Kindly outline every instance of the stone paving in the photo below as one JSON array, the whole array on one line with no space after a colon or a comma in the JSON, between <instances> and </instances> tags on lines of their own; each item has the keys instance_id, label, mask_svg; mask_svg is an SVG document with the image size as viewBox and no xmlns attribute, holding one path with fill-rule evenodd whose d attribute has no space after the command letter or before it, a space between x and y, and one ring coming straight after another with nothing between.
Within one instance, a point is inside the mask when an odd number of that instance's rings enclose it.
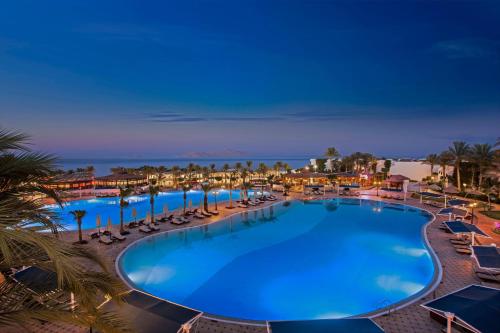
<instances>
[{"instance_id":1,"label":"stone paving","mask_svg":"<svg viewBox=\"0 0 500 333\"><path fill-rule=\"evenodd\" d=\"M389 314L376 317L374 321L382 327L386 333L398 333L403 332L418 333L441 332L442 326L429 318L428 311L422 308L420 304L461 288L472 283L498 287L498 285L483 282L476 277L473 270L472 260L469 256L456 253L449 240L453 236L437 228L445 217L437 217L435 221L428 226L426 231L429 242L440 260L443 270L442 280L434 291L425 297L419 299L412 304L393 311ZM254 326L230 323L204 318L200 318L190 332L197 333L264 333L268 330L263 326ZM118 254L132 242L146 235L133 228L124 242L105 245L93 240L86 246L94 248L103 255L109 265L109 270L116 274L114 263ZM36 332L53 333L60 332L87 332L87 329L52 323L43 324L34 323L29 331ZM500 236L491 232L493 220L486 217L481 214L477 214L476 221L483 230L492 236L492 239L479 238L479 243L486 244L495 243L500 246ZM222 202L219 206L220 216L201 220L194 220L188 226L201 225L214 222L232 214L236 214L245 210L240 208L230 209L223 208ZM406 204L422 208L434 213L438 209L421 204L418 200L409 198ZM67 241L76 241L76 232L64 232L62 238ZM159 224L162 231L182 228L184 226L175 226L169 223ZM363 191L362 198L380 200L372 191ZM305 195L299 194L294 194L289 199L303 199ZM326 195L325 198L330 198L334 195ZM274 203L266 203L267 206ZM400 200L395 203L402 203Z\"/></svg>"}]
</instances>

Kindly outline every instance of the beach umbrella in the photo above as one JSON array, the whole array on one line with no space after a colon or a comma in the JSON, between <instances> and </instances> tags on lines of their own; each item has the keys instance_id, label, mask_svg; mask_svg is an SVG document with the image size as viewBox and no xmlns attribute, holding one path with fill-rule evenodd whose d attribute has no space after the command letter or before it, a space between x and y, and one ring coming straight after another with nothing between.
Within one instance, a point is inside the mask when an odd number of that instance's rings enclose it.
<instances>
[{"instance_id":1,"label":"beach umbrella","mask_svg":"<svg viewBox=\"0 0 500 333\"><path fill-rule=\"evenodd\" d=\"M240 191L239 195L240 193L239 198L242 202L244 199L244 193L243 192L245 191L241 190Z\"/></svg>"},{"instance_id":2,"label":"beach umbrella","mask_svg":"<svg viewBox=\"0 0 500 333\"><path fill-rule=\"evenodd\" d=\"M428 187L431 190L437 191L441 191L442 190L440 186L436 184L433 184Z\"/></svg>"},{"instance_id":3,"label":"beach umbrella","mask_svg":"<svg viewBox=\"0 0 500 333\"><path fill-rule=\"evenodd\" d=\"M169 210L168 205L169 204L164 204L163 207L163 213L165 214L165 218L167 215Z\"/></svg>"},{"instance_id":4,"label":"beach umbrella","mask_svg":"<svg viewBox=\"0 0 500 333\"><path fill-rule=\"evenodd\" d=\"M132 207L132 211L131 214L135 221L136 223L137 217L137 211L135 207L133 209Z\"/></svg>"},{"instance_id":5,"label":"beach umbrella","mask_svg":"<svg viewBox=\"0 0 500 333\"><path fill-rule=\"evenodd\" d=\"M191 212L192 208L192 199L189 199L188 206L188 210L190 210Z\"/></svg>"},{"instance_id":6,"label":"beach umbrella","mask_svg":"<svg viewBox=\"0 0 500 333\"><path fill-rule=\"evenodd\" d=\"M452 185L449 186L444 189L445 194L446 193L451 194L458 194L459 192L458 188L456 186Z\"/></svg>"},{"instance_id":7,"label":"beach umbrella","mask_svg":"<svg viewBox=\"0 0 500 333\"><path fill-rule=\"evenodd\" d=\"M148 224L149 223L151 218L150 215L149 211L146 213L145 224Z\"/></svg>"},{"instance_id":8,"label":"beach umbrella","mask_svg":"<svg viewBox=\"0 0 500 333\"><path fill-rule=\"evenodd\" d=\"M203 201L201 198L200 202L200 206L199 204L200 211L203 211Z\"/></svg>"},{"instance_id":9,"label":"beach umbrella","mask_svg":"<svg viewBox=\"0 0 500 333\"><path fill-rule=\"evenodd\" d=\"M101 220L101 218L99 214L96 217L96 228L99 234L100 234Z\"/></svg>"},{"instance_id":10,"label":"beach umbrella","mask_svg":"<svg viewBox=\"0 0 500 333\"><path fill-rule=\"evenodd\" d=\"M109 232L113 231L112 230L112 222L111 217L108 217L106 230Z\"/></svg>"}]
</instances>

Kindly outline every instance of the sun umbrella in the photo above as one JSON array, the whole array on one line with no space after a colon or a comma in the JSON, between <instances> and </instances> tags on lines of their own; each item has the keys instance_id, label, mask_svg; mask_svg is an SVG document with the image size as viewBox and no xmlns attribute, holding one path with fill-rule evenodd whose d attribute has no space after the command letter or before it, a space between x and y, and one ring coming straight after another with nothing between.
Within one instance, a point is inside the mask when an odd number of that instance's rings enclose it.
<instances>
[{"instance_id":1,"label":"sun umbrella","mask_svg":"<svg viewBox=\"0 0 500 333\"><path fill-rule=\"evenodd\" d=\"M148 224L150 220L151 219L150 214L149 212L146 213L145 224Z\"/></svg>"},{"instance_id":2,"label":"sun umbrella","mask_svg":"<svg viewBox=\"0 0 500 333\"><path fill-rule=\"evenodd\" d=\"M111 217L108 217L106 231L111 232L112 230L112 222Z\"/></svg>"},{"instance_id":3,"label":"sun umbrella","mask_svg":"<svg viewBox=\"0 0 500 333\"><path fill-rule=\"evenodd\" d=\"M451 186L446 187L444 190L445 193L454 194L460 193L459 192L459 191L457 187L453 185L449 185Z\"/></svg>"},{"instance_id":4,"label":"sun umbrella","mask_svg":"<svg viewBox=\"0 0 500 333\"><path fill-rule=\"evenodd\" d=\"M191 212L192 208L192 199L189 199L188 206L188 210L190 210Z\"/></svg>"},{"instance_id":5,"label":"sun umbrella","mask_svg":"<svg viewBox=\"0 0 500 333\"><path fill-rule=\"evenodd\" d=\"M240 189L239 198L242 202L244 199L244 193L243 192L245 191L241 190Z\"/></svg>"},{"instance_id":6,"label":"sun umbrella","mask_svg":"<svg viewBox=\"0 0 500 333\"><path fill-rule=\"evenodd\" d=\"M163 207L163 212L165 215L166 217L169 211L168 204L164 204Z\"/></svg>"},{"instance_id":7,"label":"sun umbrella","mask_svg":"<svg viewBox=\"0 0 500 333\"><path fill-rule=\"evenodd\" d=\"M436 191L440 191L442 190L441 187L435 184L433 184L429 186L429 189Z\"/></svg>"},{"instance_id":8,"label":"sun umbrella","mask_svg":"<svg viewBox=\"0 0 500 333\"><path fill-rule=\"evenodd\" d=\"M203 211L203 200L200 200L200 207L199 205L200 211Z\"/></svg>"},{"instance_id":9,"label":"sun umbrella","mask_svg":"<svg viewBox=\"0 0 500 333\"><path fill-rule=\"evenodd\" d=\"M96 218L96 228L99 234L100 234L101 219L100 215L97 215Z\"/></svg>"},{"instance_id":10,"label":"sun umbrella","mask_svg":"<svg viewBox=\"0 0 500 333\"><path fill-rule=\"evenodd\" d=\"M137 212L136 208L132 208L132 210L131 214L135 221L136 221L137 216Z\"/></svg>"}]
</instances>

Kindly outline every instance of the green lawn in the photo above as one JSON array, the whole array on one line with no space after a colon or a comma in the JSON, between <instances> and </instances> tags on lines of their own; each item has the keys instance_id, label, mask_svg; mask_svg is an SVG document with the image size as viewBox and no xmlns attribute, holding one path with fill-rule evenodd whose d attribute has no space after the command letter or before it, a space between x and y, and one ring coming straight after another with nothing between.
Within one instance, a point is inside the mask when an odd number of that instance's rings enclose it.
<instances>
[{"instance_id":1,"label":"green lawn","mask_svg":"<svg viewBox=\"0 0 500 333\"><path fill-rule=\"evenodd\" d=\"M482 214L494 219L500 220L500 210L496 210L492 211L481 211Z\"/></svg>"}]
</instances>

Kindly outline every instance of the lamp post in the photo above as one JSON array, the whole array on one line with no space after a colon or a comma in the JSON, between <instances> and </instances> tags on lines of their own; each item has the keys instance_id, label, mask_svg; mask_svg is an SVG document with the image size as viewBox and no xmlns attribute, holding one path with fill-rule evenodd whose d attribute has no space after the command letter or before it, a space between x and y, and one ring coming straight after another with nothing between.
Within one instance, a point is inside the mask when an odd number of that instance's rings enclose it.
<instances>
[{"instance_id":1,"label":"lamp post","mask_svg":"<svg viewBox=\"0 0 500 333\"><path fill-rule=\"evenodd\" d=\"M380 181L375 181L375 183L377 191L377 198L379 195L379 187L381 183Z\"/></svg>"},{"instance_id":2,"label":"lamp post","mask_svg":"<svg viewBox=\"0 0 500 333\"><path fill-rule=\"evenodd\" d=\"M218 190L214 190L212 193L214 194L215 206L215 210L218 211L217 200L217 196L219 193L219 191Z\"/></svg>"}]
</instances>

